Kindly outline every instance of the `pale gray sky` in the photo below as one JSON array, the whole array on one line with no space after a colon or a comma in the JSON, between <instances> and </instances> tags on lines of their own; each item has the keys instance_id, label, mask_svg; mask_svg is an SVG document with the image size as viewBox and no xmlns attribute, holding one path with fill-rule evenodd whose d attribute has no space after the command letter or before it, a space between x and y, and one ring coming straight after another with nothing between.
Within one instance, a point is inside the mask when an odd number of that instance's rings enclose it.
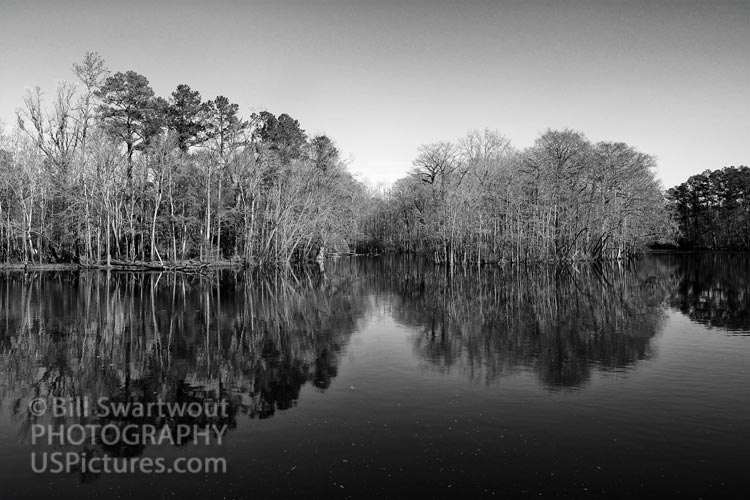
<instances>
[{"instance_id":1,"label":"pale gray sky","mask_svg":"<svg viewBox=\"0 0 750 500\"><path fill-rule=\"evenodd\" d=\"M659 174L667 188L702 170L750 163L750 0L736 1L426 1L160 1L89 0L67 1L0 0L0 120L10 123L27 87L39 85L51 95L58 80L72 78L70 68L88 49L100 52L112 70L134 70L147 76L158 94L166 97L179 83L187 83L207 99L222 94L237 102L246 115L256 109L290 113L310 133L328 133L351 162L351 169L372 181L392 181L406 173L421 143L456 139L475 127L497 129L522 149L545 129L569 127L583 132L592 140L620 140L658 157Z\"/></svg>"}]
</instances>

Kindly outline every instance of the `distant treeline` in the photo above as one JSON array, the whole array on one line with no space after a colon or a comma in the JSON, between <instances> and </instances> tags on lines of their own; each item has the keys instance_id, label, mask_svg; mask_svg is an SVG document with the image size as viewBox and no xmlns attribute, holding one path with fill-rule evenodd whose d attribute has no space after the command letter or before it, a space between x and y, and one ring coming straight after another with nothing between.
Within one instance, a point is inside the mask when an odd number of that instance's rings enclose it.
<instances>
[{"instance_id":1,"label":"distant treeline","mask_svg":"<svg viewBox=\"0 0 750 500\"><path fill-rule=\"evenodd\" d=\"M550 130L541 135L532 147L519 152L501 135L488 131L471 133L457 143L441 142L422 147L411 175L397 182L372 215L369 231L372 246L386 250L411 251L431 254L436 261L470 263L502 261L551 261L616 259L635 254L651 243L670 241L675 231L654 171L654 158L623 143L603 142L592 144L580 132Z\"/></svg>"},{"instance_id":2,"label":"distant treeline","mask_svg":"<svg viewBox=\"0 0 750 500\"><path fill-rule=\"evenodd\" d=\"M474 132L455 143L443 142L422 146L412 171L388 190L373 190L352 177L332 140L324 135L309 137L294 117L262 111L244 120L237 105L221 95L209 101L183 83L166 98L156 96L146 77L133 71L110 73L98 53L87 53L82 62L73 65L76 84L62 82L46 104L39 87L29 91L18 113L18 124L8 137L0 136L0 263L31 263L69 262L95 266L118 262L226 262L275 265L314 258L322 249L358 253L402 252L425 253L438 262L462 264L617 259L635 254L650 244L675 242L679 222L684 240L710 236L700 225L721 231L700 209L672 218L673 195L666 199L654 175L655 159L621 142L590 143L579 131L549 129L526 150L517 150L501 135L492 131Z\"/></svg>"},{"instance_id":3,"label":"distant treeline","mask_svg":"<svg viewBox=\"0 0 750 500\"><path fill-rule=\"evenodd\" d=\"M671 203L673 212L680 229L678 240L680 246L687 248L718 249L750 249L750 170L747 166L733 167L712 171L707 170L700 174L692 176L685 182L667 191L667 197Z\"/></svg>"}]
</instances>

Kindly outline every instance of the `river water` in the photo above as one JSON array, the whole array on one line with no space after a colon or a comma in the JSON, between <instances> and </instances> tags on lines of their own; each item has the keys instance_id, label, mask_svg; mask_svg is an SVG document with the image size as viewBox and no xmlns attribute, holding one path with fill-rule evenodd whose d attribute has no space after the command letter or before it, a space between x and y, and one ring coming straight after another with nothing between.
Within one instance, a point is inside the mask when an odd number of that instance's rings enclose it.
<instances>
[{"instance_id":1,"label":"river water","mask_svg":"<svg viewBox=\"0 0 750 500\"><path fill-rule=\"evenodd\" d=\"M735 254L651 255L630 265L581 265L567 268L515 267L447 271L415 257L347 258L326 262L325 269L310 268L269 275L224 271L206 276L148 273L11 273L0 275L0 498L32 498L287 498L744 498L750 447L750 256ZM171 472L101 470L103 457L140 464L146 459L166 463ZM162 404L191 405L203 412L164 415ZM55 472L52 455L81 459ZM178 459L190 460L199 472L175 473ZM226 471L205 471L213 458L223 459ZM146 428L158 429L157 439L142 437ZM221 432L206 436L194 430L207 427ZM117 416L114 407L128 403L130 410ZM147 415L132 411L152 403ZM193 430L175 441L179 428ZM97 457L99 468L82 464Z\"/></svg>"}]
</instances>

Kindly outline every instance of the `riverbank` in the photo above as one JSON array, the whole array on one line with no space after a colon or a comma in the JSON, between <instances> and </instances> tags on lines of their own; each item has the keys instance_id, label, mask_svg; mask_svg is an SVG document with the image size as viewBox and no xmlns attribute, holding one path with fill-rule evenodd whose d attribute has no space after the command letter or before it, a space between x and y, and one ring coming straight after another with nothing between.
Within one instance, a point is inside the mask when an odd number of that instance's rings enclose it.
<instances>
[{"instance_id":1,"label":"riverbank","mask_svg":"<svg viewBox=\"0 0 750 500\"><path fill-rule=\"evenodd\" d=\"M24 272L45 271L97 270L130 271L136 272L147 271L197 272L203 272L211 270L234 268L253 267L255 264L248 264L242 261L234 260L225 260L213 262L191 261L168 262L136 261L131 262L116 260L112 260L109 266L105 263L41 263L12 263L0 264L0 271L20 271Z\"/></svg>"},{"instance_id":2,"label":"riverbank","mask_svg":"<svg viewBox=\"0 0 750 500\"><path fill-rule=\"evenodd\" d=\"M210 262L194 260L173 262L133 261L111 260L110 267L105 263L30 263L26 264L18 263L0 263L0 271L20 271L24 272L45 271L103 270L145 272L152 271L197 273L223 269L237 269L258 267L257 262L247 262L237 259ZM615 258L601 259L581 258L570 260L524 260L520 261L504 260L481 260L481 267L516 265L564 265L601 262L613 262L629 260L651 254L690 254L706 252L698 250L670 249L647 249L636 255L623 255L620 259ZM377 257L385 254L367 253L330 253L323 260L345 256L353 257L362 256L370 256ZM461 260L454 263L456 267L476 267L476 262L465 261ZM439 265L447 265L445 261L437 261L433 259L433 263ZM320 258L308 260L310 264L320 262ZM426 254L418 254L425 258L430 259Z\"/></svg>"}]
</instances>

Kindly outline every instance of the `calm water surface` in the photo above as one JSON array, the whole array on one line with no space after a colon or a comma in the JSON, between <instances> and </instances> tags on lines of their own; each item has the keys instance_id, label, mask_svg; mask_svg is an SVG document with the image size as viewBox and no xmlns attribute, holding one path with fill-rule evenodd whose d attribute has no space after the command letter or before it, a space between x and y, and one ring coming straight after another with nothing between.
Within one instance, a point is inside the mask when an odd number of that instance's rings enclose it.
<instances>
[{"instance_id":1,"label":"calm water surface","mask_svg":"<svg viewBox=\"0 0 750 500\"><path fill-rule=\"evenodd\" d=\"M580 266L563 270L498 268L448 273L416 258L350 258L327 263L325 270L298 270L292 275L263 276L229 273L204 277L163 274L46 273L0 275L0 497L5 498L537 498L744 498L750 460L750 257L742 255L653 255L630 266ZM228 400L228 414L210 422L229 426L222 444L108 445L102 442L57 446L31 442L33 424L177 425L155 418L31 415L29 402L54 397L107 398L111 401L183 403ZM34 473L30 454L57 450L113 457L225 457L228 469L225 474L97 474L76 470L66 474ZM203 425L206 417L185 417L178 422Z\"/></svg>"}]
</instances>

